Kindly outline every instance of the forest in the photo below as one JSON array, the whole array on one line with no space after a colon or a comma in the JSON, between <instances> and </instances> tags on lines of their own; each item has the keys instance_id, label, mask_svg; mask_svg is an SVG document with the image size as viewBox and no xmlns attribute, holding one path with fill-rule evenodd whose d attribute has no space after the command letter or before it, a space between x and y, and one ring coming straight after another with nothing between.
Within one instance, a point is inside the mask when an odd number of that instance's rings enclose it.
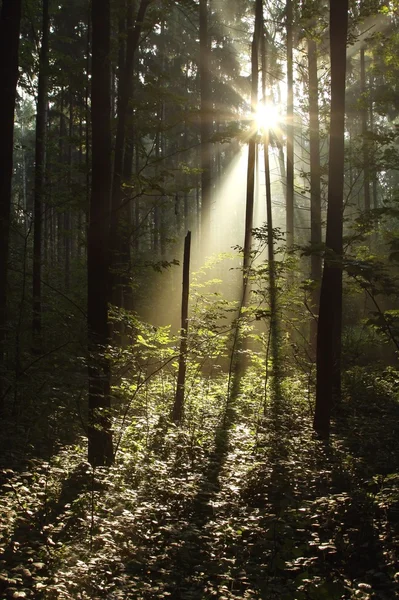
<instances>
[{"instance_id":1,"label":"forest","mask_svg":"<svg viewBox=\"0 0 399 600\"><path fill-rule=\"evenodd\" d=\"M266 600L394 600L399 592L399 0L0 0L0 555L0 598L51 600L253 599Z\"/></svg>"}]
</instances>

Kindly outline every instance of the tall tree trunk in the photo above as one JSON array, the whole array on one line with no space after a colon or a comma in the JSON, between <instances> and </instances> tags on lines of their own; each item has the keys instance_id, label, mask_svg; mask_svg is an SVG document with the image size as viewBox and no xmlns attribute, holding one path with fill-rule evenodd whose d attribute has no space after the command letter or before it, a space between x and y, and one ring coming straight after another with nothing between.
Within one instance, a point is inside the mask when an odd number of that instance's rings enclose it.
<instances>
[{"instance_id":1,"label":"tall tree trunk","mask_svg":"<svg viewBox=\"0 0 399 600\"><path fill-rule=\"evenodd\" d=\"M369 156L369 144L367 139L368 123L368 105L366 79L365 52L364 48L361 48L360 54L361 74L360 80L361 88L361 98L362 106L361 110L362 124L362 140L363 162L363 179L364 201L364 210L369 211L371 207L370 196L370 179Z\"/></svg>"},{"instance_id":2,"label":"tall tree trunk","mask_svg":"<svg viewBox=\"0 0 399 600\"><path fill-rule=\"evenodd\" d=\"M49 161L46 156L45 162L44 187L46 191L43 201L43 247L42 256L44 264L47 265L48 261L49 250L48 246L49 240L49 220L51 209L51 189L50 168ZM47 101L46 110L46 128L51 131L52 124L50 120L48 103Z\"/></svg>"},{"instance_id":3,"label":"tall tree trunk","mask_svg":"<svg viewBox=\"0 0 399 600\"><path fill-rule=\"evenodd\" d=\"M134 227L133 246L133 250L135 254L139 253L141 248L140 239L141 222L140 207L140 200L138 196L134 202ZM134 154L135 162L135 174L139 173L140 167L140 159L139 144L136 136L135 143L135 150Z\"/></svg>"},{"instance_id":4,"label":"tall tree trunk","mask_svg":"<svg viewBox=\"0 0 399 600\"><path fill-rule=\"evenodd\" d=\"M210 49L208 31L208 0L200 0L199 8L200 28L200 55L199 64L201 107L201 124L200 128L201 134L201 237L203 249L209 242L210 236L211 190L211 162L212 156L210 139L212 134L212 101L210 59Z\"/></svg>"},{"instance_id":5,"label":"tall tree trunk","mask_svg":"<svg viewBox=\"0 0 399 600\"><path fill-rule=\"evenodd\" d=\"M64 254L65 258L64 271L64 280L65 290L68 292L70 288L70 265L72 252L73 218L71 211L70 201L65 208L64 217ZM74 113L73 109L74 99L72 93L70 93L69 102L69 117L68 140L68 158L67 193L71 200L72 172L72 147L73 125Z\"/></svg>"},{"instance_id":6,"label":"tall tree trunk","mask_svg":"<svg viewBox=\"0 0 399 600\"><path fill-rule=\"evenodd\" d=\"M310 159L311 217L311 243L313 247L320 246L322 239L321 210L321 187L320 154L319 118L318 95L317 49L316 40L308 39L308 46L309 91L309 131ZM322 272L322 261L319 250L312 252L311 259L311 278L314 283L311 300L312 309L315 314L318 314L319 305L320 287ZM317 320L312 318L311 322L310 333L311 344L315 357L317 349Z\"/></svg>"},{"instance_id":7,"label":"tall tree trunk","mask_svg":"<svg viewBox=\"0 0 399 600\"><path fill-rule=\"evenodd\" d=\"M85 220L86 232L88 231L89 217L89 210L91 194L91 134L90 125L91 121L90 112L90 87L91 65L92 28L91 25L91 4L92 0L89 0L89 8L87 34L87 56L86 65L87 73L85 87L85 153L86 175L86 205ZM87 246L86 248L86 256L87 254Z\"/></svg>"},{"instance_id":8,"label":"tall tree trunk","mask_svg":"<svg viewBox=\"0 0 399 600\"><path fill-rule=\"evenodd\" d=\"M248 279L251 256L252 235L255 183L256 138L257 136L257 126L254 121L251 125L251 135L248 145L247 189L246 194L245 231L243 254L244 290L244 306L248 301ZM257 113L258 97L259 48L263 17L263 5L262 0L256 0L255 11L255 22L251 53L251 106L253 115Z\"/></svg>"},{"instance_id":9,"label":"tall tree trunk","mask_svg":"<svg viewBox=\"0 0 399 600\"><path fill-rule=\"evenodd\" d=\"M60 185L60 189L65 193L64 180L63 182L64 164L64 158L65 160L64 152L65 130L65 119L64 110L65 88L61 86L60 97L59 122L58 155L59 159L59 177L62 182ZM63 242L64 236L64 225L63 208L59 207L57 211L57 260L58 266L61 270L63 268L64 248Z\"/></svg>"},{"instance_id":10,"label":"tall tree trunk","mask_svg":"<svg viewBox=\"0 0 399 600\"><path fill-rule=\"evenodd\" d=\"M42 325L41 320L41 282L42 260L42 235L44 184L45 178L45 153L48 85L48 60L49 38L49 0L43 0L42 17L42 37L39 61L38 94L37 101L36 128L35 155L35 176L34 199L34 229L33 252L33 318L32 322L33 344L35 350L40 350Z\"/></svg>"},{"instance_id":11,"label":"tall tree trunk","mask_svg":"<svg viewBox=\"0 0 399 600\"><path fill-rule=\"evenodd\" d=\"M92 77L91 100L92 130L92 185L88 231L88 340L89 362L88 368L89 384L88 461L94 466L112 464L113 455L110 408L110 367L106 352L108 341L108 295L107 291L109 247L109 209L112 179L111 174L111 100L110 35L111 29L110 0L92 0Z\"/></svg>"},{"instance_id":12,"label":"tall tree trunk","mask_svg":"<svg viewBox=\"0 0 399 600\"><path fill-rule=\"evenodd\" d=\"M255 119L258 107L259 54L263 21L263 0L256 0L255 9L255 20L251 51L251 102L252 116L250 134L248 145L247 184L246 193L245 226L243 252L243 273L241 302L239 306L230 361L228 391L228 403L238 391L240 379L246 367L245 353L241 355L236 351L248 345L248 338L240 339L240 327L243 310L249 303L250 291L250 276L253 224L253 217L255 197L255 173L258 161L257 134L258 125Z\"/></svg>"},{"instance_id":13,"label":"tall tree trunk","mask_svg":"<svg viewBox=\"0 0 399 600\"><path fill-rule=\"evenodd\" d=\"M326 251L321 288L317 343L317 368L316 403L314 421L314 429L323 437L329 437L331 412L334 401L340 400L340 370L342 314L342 268L341 261L343 249L343 226L344 156L345 94L346 68L346 52L348 21L348 0L330 0L331 90L331 108L327 221L326 240Z\"/></svg>"},{"instance_id":14,"label":"tall tree trunk","mask_svg":"<svg viewBox=\"0 0 399 600\"><path fill-rule=\"evenodd\" d=\"M7 320L7 286L10 219L12 191L14 118L16 95L16 89L18 78L18 57L22 0L3 0L1 8L0 21L0 79L1 83L0 90L0 129L1 133L0 150L0 284L0 413L4 412L4 393L5 385L4 380Z\"/></svg>"},{"instance_id":15,"label":"tall tree trunk","mask_svg":"<svg viewBox=\"0 0 399 600\"><path fill-rule=\"evenodd\" d=\"M374 113L373 108L374 84L374 78L372 74L370 74L369 91L370 89L369 98L369 115L370 131L375 133ZM374 166L372 176L372 208L378 208L378 177L377 172Z\"/></svg>"},{"instance_id":16,"label":"tall tree trunk","mask_svg":"<svg viewBox=\"0 0 399 600\"><path fill-rule=\"evenodd\" d=\"M135 133L135 115L133 107L133 100L137 83L139 79L140 51L138 47L135 57L133 69L132 92L132 101L129 106L128 110L126 139L125 146L123 172L123 180L128 183L131 182L134 169L138 172L139 154L137 141ZM129 256L129 280L126 285L124 299L126 309L133 310L134 303L131 282L131 251L137 253L139 248L138 240L139 234L138 225L139 227L139 199L134 197L134 200L129 200L128 209L130 229L130 237L128 246Z\"/></svg>"},{"instance_id":17,"label":"tall tree trunk","mask_svg":"<svg viewBox=\"0 0 399 600\"><path fill-rule=\"evenodd\" d=\"M292 248L294 241L294 104L293 81L293 17L292 0L287 0L286 7L286 22L287 44L287 164L286 175L287 179L286 198L286 240L288 248Z\"/></svg>"},{"instance_id":18,"label":"tall tree trunk","mask_svg":"<svg viewBox=\"0 0 399 600\"><path fill-rule=\"evenodd\" d=\"M82 100L82 105L79 111L79 152L78 156L79 172L83 174L83 147L84 139L83 120L84 100ZM84 236L83 233L83 225L82 221L83 213L81 208L79 208L77 218L76 245L76 256L79 261L82 257L82 241Z\"/></svg>"},{"instance_id":19,"label":"tall tree trunk","mask_svg":"<svg viewBox=\"0 0 399 600\"><path fill-rule=\"evenodd\" d=\"M277 296L273 226L272 200L271 187L270 165L269 154L270 132L267 128L264 133L264 159L266 202L267 230L268 264L270 323L269 321L270 333L271 360L273 367L273 391L274 401L277 402L279 398L279 385L280 375L278 350L279 346L278 318L277 311ZM266 103L267 93L266 83L267 73L267 47L266 32L262 30L262 94L263 102ZM266 411L266 393L265 398L264 411ZM262 14L262 29L264 27ZM268 369L267 363L265 368Z\"/></svg>"}]
</instances>

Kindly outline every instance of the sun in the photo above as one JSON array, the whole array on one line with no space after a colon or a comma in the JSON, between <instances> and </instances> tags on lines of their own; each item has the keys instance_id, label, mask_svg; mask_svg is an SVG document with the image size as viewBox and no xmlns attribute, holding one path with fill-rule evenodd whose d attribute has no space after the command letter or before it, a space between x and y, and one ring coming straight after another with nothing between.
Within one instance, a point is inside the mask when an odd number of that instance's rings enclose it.
<instances>
[{"instance_id":1,"label":"sun","mask_svg":"<svg viewBox=\"0 0 399 600\"><path fill-rule=\"evenodd\" d=\"M258 107L257 111L255 115L255 119L259 130L264 132L272 129L276 129L281 123L281 118L277 106L270 103L265 103L267 104L260 103Z\"/></svg>"}]
</instances>

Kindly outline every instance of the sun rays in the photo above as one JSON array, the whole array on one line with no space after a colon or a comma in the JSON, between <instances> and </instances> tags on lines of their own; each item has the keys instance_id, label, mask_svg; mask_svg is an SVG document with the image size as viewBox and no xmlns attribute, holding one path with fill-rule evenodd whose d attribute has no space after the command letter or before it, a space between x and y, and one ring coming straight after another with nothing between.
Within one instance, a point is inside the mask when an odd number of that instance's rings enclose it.
<instances>
[{"instance_id":1,"label":"sun rays","mask_svg":"<svg viewBox=\"0 0 399 600\"><path fill-rule=\"evenodd\" d=\"M260 103L255 114L255 120L258 130L263 133L271 130L279 128L281 124L281 116L277 106L269 102L265 103Z\"/></svg>"}]
</instances>

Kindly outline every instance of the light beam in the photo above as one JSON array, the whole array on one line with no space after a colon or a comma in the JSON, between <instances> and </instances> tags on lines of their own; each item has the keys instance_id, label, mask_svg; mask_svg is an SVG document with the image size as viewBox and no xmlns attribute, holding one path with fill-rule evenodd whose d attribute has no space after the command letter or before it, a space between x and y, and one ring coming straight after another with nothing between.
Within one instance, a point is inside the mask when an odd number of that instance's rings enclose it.
<instances>
[{"instance_id":1,"label":"light beam","mask_svg":"<svg viewBox=\"0 0 399 600\"><path fill-rule=\"evenodd\" d=\"M263 132L275 129L280 126L281 118L277 106L270 103L265 103L267 104L260 103L257 110L255 114L255 121L256 121L258 130Z\"/></svg>"}]
</instances>

